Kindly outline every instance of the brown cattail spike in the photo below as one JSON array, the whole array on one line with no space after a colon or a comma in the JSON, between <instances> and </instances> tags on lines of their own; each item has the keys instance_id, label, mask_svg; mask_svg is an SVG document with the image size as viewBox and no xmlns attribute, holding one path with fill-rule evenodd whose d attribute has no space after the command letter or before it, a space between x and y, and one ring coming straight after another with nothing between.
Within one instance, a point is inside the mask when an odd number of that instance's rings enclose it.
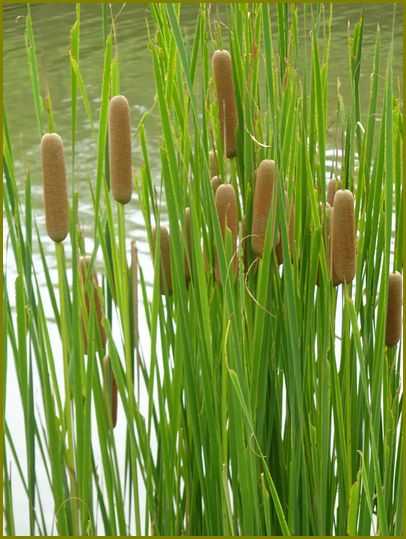
<instances>
[{"instance_id":1,"label":"brown cattail spike","mask_svg":"<svg viewBox=\"0 0 406 539\"><path fill-rule=\"evenodd\" d=\"M332 207L333 206L335 194L337 190L341 189L342 186L341 181L335 179L331 179L328 183L327 188L327 200L328 204Z\"/></svg>"},{"instance_id":2,"label":"brown cattail spike","mask_svg":"<svg viewBox=\"0 0 406 539\"><path fill-rule=\"evenodd\" d=\"M110 102L109 113L109 152L111 185L113 198L118 202L122 204L128 203L131 197L132 191L131 149L130 111L127 99L123 96L119 95L112 98Z\"/></svg>"},{"instance_id":3,"label":"brown cattail spike","mask_svg":"<svg viewBox=\"0 0 406 539\"><path fill-rule=\"evenodd\" d=\"M161 226L159 230L160 252L160 286L161 294L167 295L171 294L172 290L172 277L171 272L170 249L170 240L169 233L166 227ZM157 244L157 232L156 228L153 232L153 245L154 251Z\"/></svg>"},{"instance_id":4,"label":"brown cattail spike","mask_svg":"<svg viewBox=\"0 0 406 539\"><path fill-rule=\"evenodd\" d=\"M184 214L183 232L185 255L185 277L187 282L189 282L191 277L191 271L192 249L192 228L191 215L190 208L186 206Z\"/></svg>"},{"instance_id":5,"label":"brown cattail spike","mask_svg":"<svg viewBox=\"0 0 406 539\"><path fill-rule=\"evenodd\" d=\"M107 354L103 359L103 365L104 385L105 395L110 413L110 419L112 428L115 428L117 421L117 411L118 397L117 386L115 378L111 366L110 358Z\"/></svg>"},{"instance_id":6,"label":"brown cattail spike","mask_svg":"<svg viewBox=\"0 0 406 539\"><path fill-rule=\"evenodd\" d=\"M225 146L226 157L231 158L236 155L236 140L237 118L232 70L231 54L226 50L218 50L213 53L212 63L217 93L219 112L219 117L222 136Z\"/></svg>"},{"instance_id":7,"label":"brown cattail spike","mask_svg":"<svg viewBox=\"0 0 406 539\"><path fill-rule=\"evenodd\" d=\"M217 156L214 150L210 150L209 155L209 159L210 177L212 178L219 175L219 170L218 165Z\"/></svg>"},{"instance_id":8,"label":"brown cattail spike","mask_svg":"<svg viewBox=\"0 0 406 539\"><path fill-rule=\"evenodd\" d=\"M388 288L387 319L386 322L386 336L385 341L387 346L390 347L395 346L399 341L401 337L402 323L402 276L399 272L389 273Z\"/></svg>"},{"instance_id":9,"label":"brown cattail spike","mask_svg":"<svg viewBox=\"0 0 406 539\"><path fill-rule=\"evenodd\" d=\"M97 348L102 352L105 348L107 339L103 321L104 317L101 295L101 289L98 285L97 277L95 272L90 269L90 257L86 256L81 256L79 260L79 276L85 303L86 314L82 318L82 323L84 338L84 343L85 353L88 353L88 338L89 330L87 326L90 321L90 310L91 308L95 309L97 334L96 336L97 342Z\"/></svg>"},{"instance_id":10,"label":"brown cattail spike","mask_svg":"<svg viewBox=\"0 0 406 539\"><path fill-rule=\"evenodd\" d=\"M338 190L335 194L331 224L332 260L333 281L335 285L342 283L350 283L354 278L356 266L356 248L355 227L354 204L353 194L348 190Z\"/></svg>"},{"instance_id":11,"label":"brown cattail spike","mask_svg":"<svg viewBox=\"0 0 406 539\"><path fill-rule=\"evenodd\" d=\"M253 204L252 231L252 249L257 256L262 256L264 247L264 242L268 219L272 207L273 213L272 217L274 224L276 221L276 205L273 201L275 195L276 198L276 188L277 174L275 161L270 160L263 160L258 167L256 174L256 180ZM272 246L275 246L278 238L274 238Z\"/></svg>"},{"instance_id":12,"label":"brown cattail spike","mask_svg":"<svg viewBox=\"0 0 406 539\"><path fill-rule=\"evenodd\" d=\"M226 227L231 231L232 237L232 268L235 273L238 268L238 262L236 250L237 248L238 222L237 200L234 188L231 184L221 184L216 191L215 202L223 238L225 237ZM215 268L216 280L221 282L220 269L219 264L217 259Z\"/></svg>"},{"instance_id":13,"label":"brown cattail spike","mask_svg":"<svg viewBox=\"0 0 406 539\"><path fill-rule=\"evenodd\" d=\"M61 137L55 133L50 133L43 136L41 142L41 153L43 176L43 189L45 212L46 226L49 237L56 242L60 242L64 240L68 234L69 222L67 184L63 144Z\"/></svg>"}]
</instances>

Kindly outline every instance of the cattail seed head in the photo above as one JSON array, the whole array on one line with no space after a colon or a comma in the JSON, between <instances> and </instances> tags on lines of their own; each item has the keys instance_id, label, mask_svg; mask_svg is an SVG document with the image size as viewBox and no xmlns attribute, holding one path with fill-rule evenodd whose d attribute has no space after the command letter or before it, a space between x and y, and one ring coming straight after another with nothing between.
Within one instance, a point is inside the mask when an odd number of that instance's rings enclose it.
<instances>
[{"instance_id":1,"label":"cattail seed head","mask_svg":"<svg viewBox=\"0 0 406 539\"><path fill-rule=\"evenodd\" d=\"M233 251L232 266L233 271L236 272L238 268L238 263L236 250L237 248L238 222L237 200L234 188L231 184L221 184L216 191L215 201L217 212L219 218L220 226L223 238L225 237L226 227L231 231ZM221 282L220 270L218 261L217 259L215 268L216 280Z\"/></svg>"},{"instance_id":2,"label":"cattail seed head","mask_svg":"<svg viewBox=\"0 0 406 539\"><path fill-rule=\"evenodd\" d=\"M211 183L214 195L215 195L216 192L218 188L221 184L222 183L220 178L219 176L215 176L211 179Z\"/></svg>"},{"instance_id":3,"label":"cattail seed head","mask_svg":"<svg viewBox=\"0 0 406 539\"><path fill-rule=\"evenodd\" d=\"M335 194L337 190L341 189L342 185L341 181L335 179L331 179L328 183L327 188L327 200L328 204L332 207L333 206Z\"/></svg>"},{"instance_id":4,"label":"cattail seed head","mask_svg":"<svg viewBox=\"0 0 406 539\"><path fill-rule=\"evenodd\" d=\"M273 201L274 197L276 198L276 189L277 173L275 161L271 160L263 160L260 164L257 170L253 204L252 231L252 249L257 256L262 256L264 247L264 242L268 219L270 213L271 207L276 211L276 205ZM274 210L272 218L275 223L275 211ZM277 243L277 237L274 241L273 246Z\"/></svg>"},{"instance_id":5,"label":"cattail seed head","mask_svg":"<svg viewBox=\"0 0 406 539\"><path fill-rule=\"evenodd\" d=\"M387 346L390 347L395 346L399 341L401 336L402 324L402 276L399 272L389 273L388 288L387 319L386 322L386 334L385 341Z\"/></svg>"},{"instance_id":6,"label":"cattail seed head","mask_svg":"<svg viewBox=\"0 0 406 539\"><path fill-rule=\"evenodd\" d=\"M103 364L104 386L105 394L110 412L110 419L112 428L115 428L117 421L117 414L118 394L116 381L112 370L110 358L107 354L103 359Z\"/></svg>"},{"instance_id":7,"label":"cattail seed head","mask_svg":"<svg viewBox=\"0 0 406 539\"><path fill-rule=\"evenodd\" d=\"M214 150L210 150L209 153L209 159L210 177L212 178L219 175L219 171L217 157L216 153Z\"/></svg>"},{"instance_id":8,"label":"cattail seed head","mask_svg":"<svg viewBox=\"0 0 406 539\"><path fill-rule=\"evenodd\" d=\"M46 226L49 237L56 242L60 242L64 240L68 234L69 222L67 184L63 144L61 137L55 133L48 133L43 136L41 142L41 154L43 177L43 191L45 212Z\"/></svg>"},{"instance_id":9,"label":"cattail seed head","mask_svg":"<svg viewBox=\"0 0 406 539\"><path fill-rule=\"evenodd\" d=\"M191 270L192 248L192 231L191 212L190 207L185 207L183 227L182 229L184 242L185 256L185 274L186 282L189 282L191 277Z\"/></svg>"},{"instance_id":10,"label":"cattail seed head","mask_svg":"<svg viewBox=\"0 0 406 539\"><path fill-rule=\"evenodd\" d=\"M97 275L90 267L90 257L86 256L81 256L79 259L79 278L85 302L86 315L82 317L82 324L84 339L84 345L85 353L88 353L88 337L89 331L86 326L90 321L90 310L93 306L95 310L95 314L97 333L96 337L99 351L101 351L105 349L107 339L103 321L104 317L101 295L102 291L98 284Z\"/></svg>"},{"instance_id":11,"label":"cattail seed head","mask_svg":"<svg viewBox=\"0 0 406 539\"><path fill-rule=\"evenodd\" d=\"M118 202L122 204L128 203L131 197L132 191L131 149L130 111L127 99L121 95L117 95L111 99L109 109L109 152L111 185L113 198Z\"/></svg>"},{"instance_id":12,"label":"cattail seed head","mask_svg":"<svg viewBox=\"0 0 406 539\"><path fill-rule=\"evenodd\" d=\"M232 71L232 62L230 53L226 50L216 50L213 55L212 59L212 63L217 94L219 110L219 115L222 137L225 144L225 150L227 158L233 158L236 154L236 140L237 116L233 78Z\"/></svg>"},{"instance_id":13,"label":"cattail seed head","mask_svg":"<svg viewBox=\"0 0 406 539\"><path fill-rule=\"evenodd\" d=\"M353 279L355 275L356 263L356 249L355 226L354 203L353 194L348 190L339 190L335 192L333 208L331 224L332 266L334 284L346 283L350 283Z\"/></svg>"},{"instance_id":14,"label":"cattail seed head","mask_svg":"<svg viewBox=\"0 0 406 539\"><path fill-rule=\"evenodd\" d=\"M161 294L166 295L171 294L172 290L172 276L171 272L170 249L170 239L168 230L165 226L161 226L159 230L160 252L160 286ZM158 230L154 229L153 234L153 247L154 251L157 244L157 231Z\"/></svg>"}]
</instances>

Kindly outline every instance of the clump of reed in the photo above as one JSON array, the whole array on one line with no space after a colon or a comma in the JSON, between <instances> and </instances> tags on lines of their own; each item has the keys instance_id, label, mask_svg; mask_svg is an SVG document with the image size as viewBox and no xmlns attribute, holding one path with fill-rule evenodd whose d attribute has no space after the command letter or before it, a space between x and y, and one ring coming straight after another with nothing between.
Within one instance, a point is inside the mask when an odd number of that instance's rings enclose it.
<instances>
[{"instance_id":1,"label":"clump of reed","mask_svg":"<svg viewBox=\"0 0 406 539\"><path fill-rule=\"evenodd\" d=\"M226 157L230 158L235 157L237 149L236 146L236 133L238 121L235 99L235 94L232 69L232 60L229 51L225 50L216 50L213 55L212 60L214 79L216 87L219 113L219 119ZM214 162L215 156L212 159L212 170L215 170Z\"/></svg>"},{"instance_id":2,"label":"clump of reed","mask_svg":"<svg viewBox=\"0 0 406 539\"><path fill-rule=\"evenodd\" d=\"M46 226L49 237L56 243L62 242L66 237L69 229L69 210L65 161L64 156L63 142L60 136L55 133L47 133L42 137L41 144L41 154L43 177L43 191Z\"/></svg>"},{"instance_id":3,"label":"clump of reed","mask_svg":"<svg viewBox=\"0 0 406 539\"><path fill-rule=\"evenodd\" d=\"M151 4L150 48L155 76L155 113L142 115L135 131L141 164L132 177L128 102L119 94L127 82L117 53L120 43L120 24L109 31L108 10L102 5L105 53L97 131L97 167L86 201L93 205L94 227L83 228L93 246L91 260L98 260L97 279L80 231L82 192L77 189L83 166L76 135L82 120L78 99L86 101L86 74L80 59L80 5L71 35L72 111L72 197L69 210L69 246L56 245L57 280L41 234L33 237L30 175L21 190L17 148L12 148L12 123L4 122L4 206L7 222L7 258L13 255L17 272L6 275L4 296L6 377L14 367L18 383L6 400L4 491L6 532L12 537L23 520L32 535L168 535L177 536L401 535L404 498L398 473L402 466L402 351L400 330L401 278L388 269L403 270L403 205L401 184L403 135L399 95L390 70L382 77L381 40L377 37L368 111L360 96L359 77L368 79L361 57L362 43L369 31L362 20L349 30L349 93L337 96L340 109L335 126L331 126L329 53L334 40L334 18L322 4L305 10L294 5L240 4L224 7L227 23L203 5L199 8L193 40L183 34L181 5ZM152 275L143 264L145 253L128 240L136 227L121 206L130 200L133 188L144 219L155 269ZM28 15L26 38L39 131L44 132L32 31ZM14 406L16 390L22 404L26 455L20 457L21 440L8 406ZM18 475L27 495L28 515L18 516L13 503ZM148 116L160 118L159 158L151 144ZM332 183L327 183L329 149L343 150L343 160L332 163ZM68 232L67 220L61 230L50 224L54 241L60 242ZM225 47L231 52L214 57L210 73L209 51ZM210 103L212 82L220 87L220 101ZM55 131L50 100L45 111L50 131ZM320 280L324 248L327 252L327 279ZM116 429L118 396L123 430ZM301 45L308 47L308 62L301 63ZM331 133L335 128L342 147L337 149ZM43 467L49 484L44 485L38 471ZM104 196L110 179L112 197ZM48 524L47 513L55 515L54 523ZM392 224L386 209L394 207ZM54 188L53 173L46 177ZM302 41L309 30L313 39Z\"/></svg>"}]
</instances>

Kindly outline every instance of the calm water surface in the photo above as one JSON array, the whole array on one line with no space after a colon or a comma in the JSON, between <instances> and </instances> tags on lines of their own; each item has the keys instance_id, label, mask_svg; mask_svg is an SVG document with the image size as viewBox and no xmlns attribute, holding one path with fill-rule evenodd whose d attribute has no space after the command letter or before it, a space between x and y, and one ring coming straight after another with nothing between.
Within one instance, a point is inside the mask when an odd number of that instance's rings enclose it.
<instances>
[{"instance_id":1,"label":"calm water surface","mask_svg":"<svg viewBox=\"0 0 406 539\"><path fill-rule=\"evenodd\" d=\"M39 159L39 138L34 110L24 42L25 6L10 5L4 12L4 99L13 146L17 177L21 189L29 170L33 184L33 205L35 218L43 232L44 227ZM74 5L32 5L32 15L37 45L42 91L50 90L57 130L64 139L68 170L70 175L71 105L70 96L69 31L75 19ZM362 6L348 5L335 6L334 11L329 80L329 127L334 128L337 78L341 81L341 90L345 100L349 93L347 39L347 28L354 25L363 11L365 18L364 44L360 84L363 112L368 104L370 70L372 62L376 27L380 24L382 40L382 66L389 48L393 21L393 5L362 4ZM152 60L148 45L147 25L153 23L147 5L127 5L122 10L117 22L118 50L121 69L121 92L127 96L132 108L132 122L134 130L143 113L153 105L155 91L153 79ZM98 118L103 60L103 43L100 6L82 4L81 9L81 33L80 66L92 106L94 119ZM92 207L89 201L88 181L95 181L96 138L80 104L77 137L77 167L76 174L81 194L80 217L86 232L93 223ZM7 402L12 404L7 406L7 420L19 454L24 464L25 449L24 431L15 378L11 363L7 381ZM142 217L135 196L126 210L129 239L136 239L141 255L141 263L148 277L151 267L148 256ZM155 176L159 180L159 151L161 136L157 111L147 119L146 129L152 166ZM27 534L27 505L26 498L13 465L12 470L17 533ZM400 86L402 62L402 13L398 5L394 24L395 46L395 68ZM183 6L182 24L187 37L193 38L196 6ZM4 258L10 295L15 277L12 253L8 252ZM44 244L48 252L48 263L55 269L54 245L43 234ZM134 164L137 171L141 162L137 139L133 136ZM38 463L38 476L41 489L47 489L45 472ZM52 523L53 509L45 497L45 513L48 524ZM117 437L125 436L125 423L118 418ZM37 252L34 259L40 282L44 281ZM224 6L219 5L213 8L227 23ZM113 6L114 14L118 13L120 6Z\"/></svg>"}]
</instances>

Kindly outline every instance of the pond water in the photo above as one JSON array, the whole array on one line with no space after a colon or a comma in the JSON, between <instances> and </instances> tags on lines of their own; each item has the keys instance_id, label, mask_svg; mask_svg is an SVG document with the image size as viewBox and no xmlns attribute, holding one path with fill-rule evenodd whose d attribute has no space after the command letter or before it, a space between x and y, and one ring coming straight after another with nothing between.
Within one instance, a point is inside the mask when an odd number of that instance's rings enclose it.
<instances>
[{"instance_id":1,"label":"pond water","mask_svg":"<svg viewBox=\"0 0 406 539\"><path fill-rule=\"evenodd\" d=\"M43 231L41 176L39 162L39 141L24 43L25 5L8 5L4 13L4 103L13 145L17 178L22 191L25 177L30 172L33 184L33 205L35 218ZM70 168L71 108L70 95L69 32L75 18L74 6L66 4L52 5L37 4L31 7L39 61L42 90L49 89L52 99L57 130L65 141L68 172ZM357 22L361 13L365 15L364 45L360 84L363 110L367 108L369 89L369 75L372 62L376 25L380 24L382 39L382 66L389 48L394 14L392 5L366 4L361 6L340 4L334 7L333 30L329 79L329 125L333 123L336 107L336 92L337 76L341 81L344 100L348 94L347 27ZM148 48L147 24L152 22L147 5L128 5L124 7L116 5L112 8L114 13L121 11L117 24L121 82L121 91L127 96L131 106L133 128L143 114L154 102L154 86L151 54ZM80 65L95 117L98 115L103 59L103 39L101 29L101 6L82 4L81 9L81 38ZM80 214L86 233L94 222L87 183L95 179L96 138L80 104L77 146L78 163L77 172L81 195ZM129 239L136 239L140 255L140 261L147 276L151 269L142 218L135 196L127 210ZM26 497L14 466L12 472L17 533L24 534L28 533ZM24 462L25 448L23 423L18 400L14 397L12 406L7 406L7 420L19 454ZM152 167L157 179L159 175L159 150L161 135L157 111L148 118L146 125ZM399 4L396 9L395 32L395 71L398 75L397 85L402 83L402 13ZM188 5L182 8L182 25L186 34L192 37L197 7ZM13 256L10 250L5 257L6 279L11 292L15 276ZM7 402L18 393L15 376L10 362L7 383ZM44 235L44 245L49 254L48 263L55 269L54 246ZM133 137L134 163L136 170L140 163L140 155L137 140ZM38 253L34 253L34 262L37 266L39 281L45 283L40 267ZM53 508L49 505L44 507L48 523L52 522ZM117 436L125 436L125 424L119 420ZM46 482L44 470L38 469L38 478ZM214 8L223 14L225 7L220 5ZM5 227L4 242L8 236Z\"/></svg>"}]
</instances>

